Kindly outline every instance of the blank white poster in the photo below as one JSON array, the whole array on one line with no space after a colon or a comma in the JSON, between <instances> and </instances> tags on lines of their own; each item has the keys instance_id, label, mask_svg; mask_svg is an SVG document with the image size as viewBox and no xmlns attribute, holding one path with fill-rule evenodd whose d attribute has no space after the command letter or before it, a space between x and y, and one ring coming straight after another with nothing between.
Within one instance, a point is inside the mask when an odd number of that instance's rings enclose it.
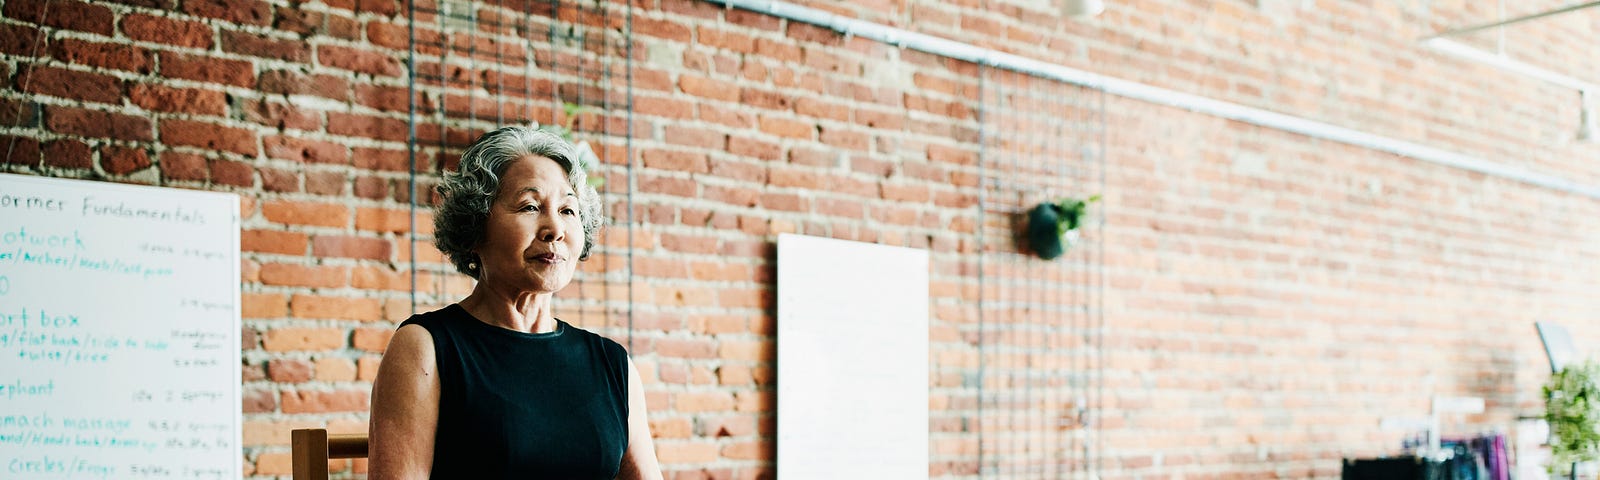
<instances>
[{"instance_id":1,"label":"blank white poster","mask_svg":"<svg viewBox=\"0 0 1600 480\"><path fill-rule=\"evenodd\" d=\"M905 479L928 477L928 268L928 253L921 250L796 235L781 235L778 241L778 428L777 463L779 479Z\"/></svg>"}]
</instances>

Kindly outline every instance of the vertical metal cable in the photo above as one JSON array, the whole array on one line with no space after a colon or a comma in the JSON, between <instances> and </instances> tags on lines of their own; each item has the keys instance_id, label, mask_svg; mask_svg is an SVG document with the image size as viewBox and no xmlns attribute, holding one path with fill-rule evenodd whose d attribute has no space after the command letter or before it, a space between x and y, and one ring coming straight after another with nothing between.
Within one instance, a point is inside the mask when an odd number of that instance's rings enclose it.
<instances>
[{"instance_id":1,"label":"vertical metal cable","mask_svg":"<svg viewBox=\"0 0 1600 480\"><path fill-rule=\"evenodd\" d=\"M1023 360L1017 371L1023 379L1023 402L1019 407L1025 418L1023 443L1024 447L1020 468L1026 476L1036 472L1039 435L1035 429L1037 412L1034 403L1041 393L1038 387L1039 373L1035 369L1039 354L1036 342L1039 334L1048 329L1050 313L1043 290L1044 280L1041 276L1048 272L1047 266L1028 257L1019 249L1015 257L1026 297L1027 309L1026 321L1018 325L1019 334L1018 345L1023 352ZM1048 186L1047 170L1040 162L1039 152L1042 147L1034 121L1035 99L1029 77L1017 75L1018 95L1021 100L1017 131L1019 151L1018 158L1029 182L1018 186L1018 202L1012 218L1024 218L1028 205L1043 194Z\"/></svg>"},{"instance_id":2,"label":"vertical metal cable","mask_svg":"<svg viewBox=\"0 0 1600 480\"><path fill-rule=\"evenodd\" d=\"M1039 285L1039 264L1030 261L1019 252L1013 257L1019 274L1018 282L1023 293L1026 306L1024 321L1015 325L1017 332L1016 345L1022 358L1016 371L1022 382L1021 401L1017 408L1022 419L1020 442L1022 447L1017 468L1026 479L1035 466L1033 456L1037 435L1034 430L1035 410L1032 406L1036 394L1034 382L1035 373L1032 368L1037 352L1032 344L1035 334L1047 321L1047 310L1043 308ZM1014 95L1013 110L1018 111L1016 128L1012 129L1016 137L1018 170L1030 181L1017 186L1018 202L1013 218L1029 204L1030 191L1036 191L1041 172L1037 163L1035 139L1038 133L1032 131L1031 112L1033 100L1026 76L1015 75L1017 87Z\"/></svg>"},{"instance_id":3,"label":"vertical metal cable","mask_svg":"<svg viewBox=\"0 0 1600 480\"><path fill-rule=\"evenodd\" d=\"M449 128L450 110L449 103L451 82L449 78L450 62L459 54L453 40L458 34L452 26L451 12L436 12L439 32L439 47L440 57L435 88L438 96L439 106L434 115L438 131L432 153L438 158L432 161L436 163L449 155ZM450 272L444 265L435 265L433 269L436 273L433 283L433 301L440 304L445 300L446 279ZM439 0L441 5L448 5L445 0ZM440 174L445 165L439 165ZM455 24L460 24L459 20L455 20Z\"/></svg>"},{"instance_id":4,"label":"vertical metal cable","mask_svg":"<svg viewBox=\"0 0 1600 480\"><path fill-rule=\"evenodd\" d=\"M1001 237L995 239L996 245L992 247L991 257L994 261L991 268L994 287L992 297L996 300L992 308L995 322L990 328L991 337L988 345L993 364L986 369L993 377L994 384L990 395L994 411L990 413L995 428L992 432L994 442L991 453L993 457L993 474L998 475L1003 470L1005 432L1007 427L1002 422L1005 407L1002 402L1005 378L1000 370L1003 366L1003 327L1006 320L1006 300L1003 295L1008 286L1004 274L1005 261L998 255L1006 248ZM996 204L1004 204L1004 193L998 189L998 179L1004 175L1005 169L1003 162L1003 106L999 105L1004 86L1003 72L995 71L991 75L993 80L991 101L996 113L991 121L998 128L990 140L991 175L985 188L993 194L991 201ZM994 225L986 225L986 237L994 234ZM995 222L1004 216L998 214L989 222ZM996 212L996 205L990 205L989 209Z\"/></svg>"},{"instance_id":5,"label":"vertical metal cable","mask_svg":"<svg viewBox=\"0 0 1600 480\"><path fill-rule=\"evenodd\" d=\"M1091 400L1092 387L1100 382L1092 369L1098 364L1093 357L1100 349L1092 343L1099 336L1093 323L1093 317L1101 310L1094 302L1104 293L1099 283L1103 278L1094 271L1103 264L1104 247L1103 240L1105 235L1103 224L1097 222L1093 244L1093 253L1090 257L1086 272L1089 278L1085 286L1088 290L1083 315L1080 346L1083 350L1083 365L1079 370L1082 376L1082 397L1075 402L1077 407L1077 428L1080 433L1084 475L1088 477L1096 472L1092 456L1095 439L1091 437L1098 424L1091 416L1102 404L1098 401ZM1093 148L1090 163L1101 177L1095 184L1095 194L1104 195L1105 185L1103 178L1104 144L1096 142L1103 139L1105 128L1104 109L1086 102L1085 107L1091 129L1085 137L1085 142ZM1101 101L1105 98L1100 90L1090 90L1091 101ZM1103 208L1107 203L1103 197L1094 208ZM1090 218L1104 218L1098 215Z\"/></svg>"},{"instance_id":6,"label":"vertical metal cable","mask_svg":"<svg viewBox=\"0 0 1600 480\"><path fill-rule=\"evenodd\" d=\"M417 176L416 159L417 155L416 98L417 89L416 34L415 24L416 12L415 2L407 2L408 52L408 135L407 139L408 159L408 215L409 285L410 314L417 314L417 260L416 249L417 237L416 233L417 207L416 194Z\"/></svg>"},{"instance_id":7,"label":"vertical metal cable","mask_svg":"<svg viewBox=\"0 0 1600 480\"><path fill-rule=\"evenodd\" d=\"M1043 473L1053 478L1061 477L1060 469L1066 460L1061 451L1060 425L1062 402L1063 375L1070 375L1071 369L1062 364L1061 338L1070 332L1069 326L1071 313L1067 306L1072 299L1066 279L1070 272L1057 267L1049 269L1046 282L1051 321L1041 350L1046 359L1042 371L1046 374L1045 417L1041 423L1041 437L1046 440L1041 449ZM1061 122L1048 122L1042 157L1048 159L1062 159L1061 146L1065 141ZM1069 168L1058 162L1051 162L1047 168L1052 185L1045 200L1052 201L1071 188L1071 179L1064 176ZM1044 90L1043 98L1060 98L1064 93L1057 84L1033 79L1038 86L1035 91ZM1064 118L1064 109L1053 102L1042 102L1044 118Z\"/></svg>"},{"instance_id":8,"label":"vertical metal cable","mask_svg":"<svg viewBox=\"0 0 1600 480\"><path fill-rule=\"evenodd\" d=\"M626 193L627 235L627 275L624 279L627 283L627 305L628 347L632 352L634 337L634 288L633 290L635 208L633 194L637 188L634 164L633 140L634 133L633 46L633 0L626 0L625 29L622 40L624 44L626 68L626 130L625 143L627 189Z\"/></svg>"},{"instance_id":9,"label":"vertical metal cable","mask_svg":"<svg viewBox=\"0 0 1600 480\"><path fill-rule=\"evenodd\" d=\"M519 43L524 49L523 56L523 94L521 98L522 104L519 110L518 120L519 124L526 124L533 119L533 70L537 59L535 47L531 37L533 29L531 0L524 0L522 11L523 29L518 37Z\"/></svg>"},{"instance_id":10,"label":"vertical metal cable","mask_svg":"<svg viewBox=\"0 0 1600 480\"><path fill-rule=\"evenodd\" d=\"M590 128L596 130L598 140L592 148L597 149L595 166L597 170L604 163L602 159L610 154L612 134L608 120L611 113L611 102L603 87L595 90L599 97L591 101L600 104L596 115L599 125ZM601 19L605 16L603 0L593 0L591 14L600 25L593 27L599 42L594 53L596 63L598 84L602 86L609 86L609 58L605 54L610 36ZM600 258L601 263L600 274L599 307L604 326L608 333L614 328L612 310L612 300L609 286L615 280L612 269L611 255L605 255ZM596 192L609 200L613 185L608 178ZM585 60L591 53L585 47L583 51ZM588 91L586 84L579 87L584 92ZM588 100L579 103L587 105Z\"/></svg>"},{"instance_id":11,"label":"vertical metal cable","mask_svg":"<svg viewBox=\"0 0 1600 480\"><path fill-rule=\"evenodd\" d=\"M29 76L18 85L18 92L26 92L28 86L33 80L33 71L38 66L39 58L37 54L40 46L48 39L48 35L39 35L30 50L30 57L33 61L29 65ZM38 21L38 25L47 25L51 6L53 2L46 0L41 10L40 17ZM6 150L5 159L11 159L16 144L23 138L19 136L13 136ZM20 101L14 118L20 120L22 112L32 102ZM20 61L18 70L20 71Z\"/></svg>"},{"instance_id":12,"label":"vertical metal cable","mask_svg":"<svg viewBox=\"0 0 1600 480\"><path fill-rule=\"evenodd\" d=\"M603 141L600 148L604 155L597 155L597 166L605 163L604 159L612 155L617 132L613 132L611 119L613 114L614 102L608 92L612 84L612 72L613 60L610 54L613 35L605 19L611 15L611 7L603 0L594 0L595 4L593 9L596 25L592 27L599 42L594 51L599 89L595 89L600 107L596 116L597 126ZM614 332L617 326L616 306L611 287L619 276L614 270L617 266L613 255L606 255L603 259L603 269L601 288L602 312L607 330ZM615 185L609 177L602 186L608 199L615 201ZM606 172L612 172L614 167L607 165ZM615 225L614 218L608 224Z\"/></svg>"},{"instance_id":13,"label":"vertical metal cable","mask_svg":"<svg viewBox=\"0 0 1600 480\"><path fill-rule=\"evenodd\" d=\"M1014 425L1010 424L1010 417L1014 410L1008 401L1014 382L1009 370L1011 353L1007 342L1011 339L1010 324L1014 321L1013 300L1010 295L1014 290L1010 259L1003 256L1007 246L1003 243L996 248L996 278L999 285L995 296L999 302L997 314L996 337L996 373L999 378L996 390L997 414L1005 418L998 433L1003 440L996 452L997 474L1008 474L1011 447L1014 437L1011 433ZM1009 162L1014 160L1008 149L1009 128L1015 128L1009 122L1005 100L1009 87L1004 72L996 72L996 103L1001 114L996 122L1000 129L995 141L997 171L995 187L998 201L997 217L1003 225L1007 219L1004 208L1013 200L1000 181L1012 175L1012 167Z\"/></svg>"},{"instance_id":14,"label":"vertical metal cable","mask_svg":"<svg viewBox=\"0 0 1600 480\"><path fill-rule=\"evenodd\" d=\"M558 37L557 28L559 28L559 12L560 4L559 0L549 0L549 24L547 28L547 42L550 48L549 61L545 69L549 71L550 85L550 101L552 105L549 124L555 125L559 124L563 104L559 96L559 80L558 72L560 64L557 60L558 56L556 49Z\"/></svg>"},{"instance_id":15,"label":"vertical metal cable","mask_svg":"<svg viewBox=\"0 0 1600 480\"><path fill-rule=\"evenodd\" d=\"M1055 352L1049 347L1058 331L1061 296L1057 279L1062 270L1059 262L1029 262L1035 273L1031 276L1040 290L1034 294L1038 297L1039 321L1036 334L1030 337L1029 347L1035 360L1027 371L1037 392L1028 407L1039 417L1032 426L1035 446L1030 457L1031 471L1041 475L1048 473L1057 459L1051 452L1052 440L1047 417L1055 413L1054 394L1054 376L1059 373L1053 368ZM1040 91L1052 86L1033 77L1024 77L1029 84L1030 106L1028 118L1031 131L1035 132L1030 150L1039 185L1035 186L1036 195L1019 206L1024 216L1036 202L1053 200L1062 194L1059 188L1061 171L1054 150L1057 122L1045 121L1057 104L1049 93Z\"/></svg>"},{"instance_id":16,"label":"vertical metal cable","mask_svg":"<svg viewBox=\"0 0 1600 480\"><path fill-rule=\"evenodd\" d=\"M1078 350L1066 340L1073 337L1076 331L1078 297L1076 261L1078 254L1066 259L1055 271L1053 288L1059 297L1054 306L1059 326L1054 337L1059 340L1053 344L1058 355L1065 358L1060 369L1054 371L1061 375L1056 401L1051 404L1057 413L1056 423L1052 427L1059 431L1069 431L1061 426L1071 400L1062 397L1070 394L1075 382L1073 378L1078 368L1073 360ZM1053 166L1057 185L1051 200L1077 197L1077 187L1081 186L1075 157L1069 154L1076 144L1078 129L1074 127L1078 124L1076 116L1080 110L1076 102L1069 101L1058 105L1051 105L1059 110L1055 117L1066 119L1064 123L1053 123L1051 135L1055 142L1055 147L1050 150L1050 158L1063 159ZM1073 464L1070 447L1064 448L1058 445L1052 453L1052 463L1063 469ZM1076 90L1053 82L1047 82L1055 92L1057 98L1075 98ZM1070 439L1058 438L1063 443L1070 443Z\"/></svg>"},{"instance_id":17,"label":"vertical metal cable","mask_svg":"<svg viewBox=\"0 0 1600 480\"><path fill-rule=\"evenodd\" d=\"M476 102L478 91L476 80L479 75L477 64L477 53L476 49L479 29L480 30L478 10L475 6L470 9L470 29L467 33L468 47L467 55L469 68L466 102L466 107L468 115L467 130L470 137L476 137L478 129ZM442 143L448 143L447 139Z\"/></svg>"},{"instance_id":18,"label":"vertical metal cable","mask_svg":"<svg viewBox=\"0 0 1600 480\"><path fill-rule=\"evenodd\" d=\"M1109 202L1103 202L1097 224L1098 231L1096 248L1097 254L1095 265L1097 279L1095 297L1096 305L1094 312L1096 322L1093 351L1095 358L1094 382L1097 399L1091 411L1092 440L1090 444L1091 466L1089 470L1090 476L1100 471L1102 450L1101 424L1105 406L1105 355L1104 342L1106 334L1106 327L1104 315L1104 296L1106 280L1105 271L1105 220L1109 215ZM1097 167L1099 171L1098 189L1104 191L1106 183L1106 158L1108 154L1108 131L1106 113L1106 93L1101 90L1096 90L1099 102L1097 114L1099 135L1099 151L1097 157Z\"/></svg>"},{"instance_id":19,"label":"vertical metal cable","mask_svg":"<svg viewBox=\"0 0 1600 480\"><path fill-rule=\"evenodd\" d=\"M1065 346L1072 349L1070 360L1070 386L1067 392L1070 396L1071 410L1062 413L1071 417L1071 425L1067 431L1068 439L1062 453L1071 459L1070 470L1075 473L1084 467L1086 460L1075 457L1081 449L1081 433L1085 427L1081 411L1086 408L1083 391L1085 384L1087 362L1082 361L1086 350L1083 343L1087 333L1087 301L1086 282L1080 282L1087 273L1087 265L1080 265L1079 269L1075 270L1071 287L1074 293L1071 308L1072 341ZM1087 143L1088 136L1082 130L1085 120L1087 105L1078 102L1072 106L1075 118L1071 149L1081 151ZM1088 197L1082 188L1085 176L1074 164L1073 179L1078 188L1078 197ZM1075 86L1065 86L1081 96L1085 89ZM1087 246L1087 242L1080 236L1079 244ZM1080 230L1086 226L1080 217Z\"/></svg>"},{"instance_id":20,"label":"vertical metal cable","mask_svg":"<svg viewBox=\"0 0 1600 480\"><path fill-rule=\"evenodd\" d=\"M1018 287L1018 276L1016 270L1016 255L1006 254L1005 271L1001 279L1008 287L1001 297L1005 300L1006 312L1005 333L1001 339L1000 349L1006 352L1004 365L1006 378L1005 395L1006 425L1006 442L1005 465L1010 474L1016 474L1016 460L1019 436L1016 432L1016 360L1018 352L1016 345L1016 324L1019 312L1016 291ZM1007 82L1013 82L1014 75L1002 73L1000 79L1000 106L1006 114L1005 121L1011 128L1003 128L999 151L1010 159L1011 167L1007 168L1002 189L1006 189L1006 184L1017 179L1022 167L1016 151L1016 108L1016 93L1011 93L1015 85L1008 90ZM1006 213L1011 213L1018 200L1014 187L1005 194ZM1006 214L1005 219L1011 219L1010 214Z\"/></svg>"},{"instance_id":21,"label":"vertical metal cable","mask_svg":"<svg viewBox=\"0 0 1600 480\"><path fill-rule=\"evenodd\" d=\"M434 13L438 22L440 59L438 64L437 93L440 102L434 114L438 130L437 144L434 145L433 154L442 157L447 155L448 139L448 130L447 121L449 116L448 99L449 83L447 74L450 60L455 49L451 39L455 37L447 22L447 17L451 14L440 9ZM436 265L434 271L432 299L434 303L443 303L446 278L451 271L444 265ZM440 0L440 5L446 5L447 0Z\"/></svg>"},{"instance_id":22,"label":"vertical metal cable","mask_svg":"<svg viewBox=\"0 0 1600 480\"><path fill-rule=\"evenodd\" d=\"M570 84L559 81L556 91L561 103L557 106L564 114L561 120L570 126L569 133L575 142L579 137L579 131L582 127L578 121L579 113L586 105L582 85L584 81L582 70L584 47L583 43L584 0L572 0L573 20L562 29L564 42L552 48L557 52L565 50L569 52L568 58L571 63L557 62L556 75L578 85L576 92L562 91ZM582 303L586 299L585 289L592 276L580 272L582 280L575 282L577 306L578 315L587 323L589 319L590 308ZM575 107L571 109L566 108L569 103Z\"/></svg>"},{"instance_id":23,"label":"vertical metal cable","mask_svg":"<svg viewBox=\"0 0 1600 480\"><path fill-rule=\"evenodd\" d=\"M1033 373L1029 367L1033 361L1035 353L1031 343L1032 335L1045 320L1046 313L1040 302L1038 283L1038 264L1029 261L1018 252L1013 258L1018 276L1017 282L1023 294L1025 309L1024 321L1013 325L1016 336L1013 343L1018 351L1020 363L1014 367L1015 375L1021 378L1021 399L1016 408L1021 418L1019 441L1021 448L1017 468L1025 478L1033 467L1032 455L1036 433L1032 431L1034 411L1031 407L1034 394ZM1017 126L1012 129L1017 150L1013 157L1017 164L1019 179L1025 178L1033 180L1016 186L1017 208L1012 214L1014 220L1017 214L1028 202L1029 190L1036 188L1032 183L1038 181L1039 174L1033 153L1037 146L1033 144L1032 134L1026 132L1032 128L1029 110L1032 101L1025 76L1015 75L1016 91L1013 95L1012 109L1020 113L1016 119Z\"/></svg>"},{"instance_id":24,"label":"vertical metal cable","mask_svg":"<svg viewBox=\"0 0 1600 480\"><path fill-rule=\"evenodd\" d=\"M1070 312L1066 305L1071 299L1071 293L1067 291L1065 278L1069 273L1059 266L1051 266L1046 277L1047 298L1051 321L1044 336L1045 343L1038 347L1045 359L1043 368L1045 391L1043 402L1045 406L1040 435L1043 440L1040 451L1043 473L1052 478L1060 478L1060 467L1065 459L1060 453L1060 423L1062 404L1063 375L1070 376L1071 370L1063 368L1061 338L1069 332ZM1053 118L1062 118L1062 108L1053 102L1039 102L1044 108L1040 115L1046 123L1043 156L1047 160L1064 158L1061 154L1061 146L1064 142L1062 123L1048 121ZM1053 200L1070 189L1071 179L1063 177L1068 169L1058 161L1047 164L1051 183L1046 201ZM1063 93L1057 83L1033 79L1036 85L1035 91L1040 93L1044 99L1059 98Z\"/></svg>"},{"instance_id":25,"label":"vertical metal cable","mask_svg":"<svg viewBox=\"0 0 1600 480\"><path fill-rule=\"evenodd\" d=\"M1084 321L1087 316L1087 271L1090 254L1081 254L1069 277L1073 295L1071 310L1073 337L1074 341L1067 347L1071 349L1071 399L1072 411L1065 413L1073 415L1073 423L1070 431L1073 435L1073 447L1078 446L1077 437L1083 426L1078 412L1084 407L1079 399L1087 366L1081 359L1086 350L1082 342L1087 329ZM1083 128L1087 105L1078 101L1073 106L1074 129L1071 153L1075 162L1072 169L1075 185L1074 198L1084 198L1092 194L1085 188L1086 178L1085 168L1081 164L1088 160L1083 154L1087 152L1086 139L1088 134ZM1075 456L1079 453L1076 448L1069 448L1064 453L1073 456L1074 471L1084 462ZM1078 240L1080 249L1088 249L1087 239L1081 235ZM1079 228L1086 233L1088 229L1084 218L1080 218ZM1072 87L1080 97L1085 93L1083 88Z\"/></svg>"},{"instance_id":26,"label":"vertical metal cable","mask_svg":"<svg viewBox=\"0 0 1600 480\"><path fill-rule=\"evenodd\" d=\"M1069 464L1069 470L1076 471L1082 462L1072 456L1077 453L1077 433L1083 427L1076 416L1077 410L1081 408L1078 391L1084 366L1079 362L1082 351L1081 345L1075 342L1064 342L1064 347L1070 349L1068 385L1066 393L1072 397L1068 399L1073 409L1063 411L1063 415L1074 415L1070 429L1064 429L1067 433L1067 440L1061 454ZM1068 309L1071 327L1069 339L1081 339L1084 330L1081 326L1080 306L1083 300L1080 287L1082 268L1075 268L1064 276L1067 288L1071 288L1072 294ZM1079 152L1083 150L1081 132L1083 105L1075 103L1069 107L1072 111L1073 127L1071 140L1066 150ZM1075 196L1083 196L1081 171L1075 161L1070 170L1074 188L1068 188L1069 191L1076 190ZM1081 93L1083 89L1075 87L1062 87L1073 91L1076 95Z\"/></svg>"},{"instance_id":27,"label":"vertical metal cable","mask_svg":"<svg viewBox=\"0 0 1600 480\"><path fill-rule=\"evenodd\" d=\"M495 49L495 56L496 62L490 67L495 70L496 87L495 94L490 98L502 99L506 96L504 80L505 73L503 69L505 57L503 53L502 39L505 34L499 30L509 24L504 19L505 13L504 0L497 0L496 22L492 39ZM501 101L495 101L496 117L496 128L505 126L503 106L505 102Z\"/></svg>"},{"instance_id":28,"label":"vertical metal cable","mask_svg":"<svg viewBox=\"0 0 1600 480\"><path fill-rule=\"evenodd\" d=\"M611 76L612 60L610 54L610 42L613 37L604 20L599 20L600 26L595 27L600 42L596 54L600 76L600 84L606 88L597 89L601 106L598 118L600 131L604 140L601 147L605 155L596 157L602 159L609 157L612 151L615 137L610 120L613 114L612 96L607 93L611 84ZM612 313L615 309L611 286L618 276L611 270L615 267L612 254L602 258L604 270L601 294L602 301L602 311L605 318L606 329L614 331L616 319ZM609 8L600 0L596 0L595 12L602 19L609 16ZM607 196L614 199L613 191L615 186L609 179L602 186ZM608 222L615 225L615 219ZM604 162L597 160L597 165Z\"/></svg>"},{"instance_id":29,"label":"vertical metal cable","mask_svg":"<svg viewBox=\"0 0 1600 480\"><path fill-rule=\"evenodd\" d=\"M1016 390L1016 319L1020 313L1016 296L1016 259L1007 251L1003 251L999 281L1006 287L998 293L1004 313L1000 325L1000 345L1005 361L1000 364L1006 380L1002 395L1002 404L1006 414L1005 445L1005 455L1002 459L1002 471L1008 478L1016 475ZM1000 132L1000 153L1005 173L997 179L997 186L1003 194L1002 217L1009 225L1012 220L1010 214L1016 200L1016 194L1005 182L1015 178L1018 173L1018 159L1016 155L1016 112L1010 110L1015 108L1013 78L1005 72L1000 72L998 99L1004 115ZM1011 232L1009 227L1001 232Z\"/></svg>"},{"instance_id":30,"label":"vertical metal cable","mask_svg":"<svg viewBox=\"0 0 1600 480\"><path fill-rule=\"evenodd\" d=\"M989 161L988 146L990 140L988 88L989 69L982 64L978 64L979 83L978 88L979 106L977 114L979 126L977 224L976 231L978 286L977 313L978 332L976 338L977 358L976 385L977 389L975 418L971 425L976 425L978 440L977 474L981 479L986 468L985 458L986 442L985 433L990 425L984 415L986 358L985 353L985 338L987 301L988 295L986 284L987 228L986 222L988 180L987 165Z\"/></svg>"}]
</instances>

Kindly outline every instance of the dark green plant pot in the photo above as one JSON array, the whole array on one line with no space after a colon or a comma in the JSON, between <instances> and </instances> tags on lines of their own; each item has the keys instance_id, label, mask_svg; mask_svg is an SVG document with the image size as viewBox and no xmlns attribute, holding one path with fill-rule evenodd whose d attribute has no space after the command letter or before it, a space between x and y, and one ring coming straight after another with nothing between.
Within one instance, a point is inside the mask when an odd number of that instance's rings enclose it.
<instances>
[{"instance_id":1,"label":"dark green plant pot","mask_svg":"<svg viewBox=\"0 0 1600 480\"><path fill-rule=\"evenodd\" d=\"M1046 260L1050 260L1060 257L1065 251L1065 247L1059 227L1061 221L1065 221L1062 208L1056 204L1047 202L1037 205L1028 213L1027 236L1030 245L1038 257Z\"/></svg>"}]
</instances>

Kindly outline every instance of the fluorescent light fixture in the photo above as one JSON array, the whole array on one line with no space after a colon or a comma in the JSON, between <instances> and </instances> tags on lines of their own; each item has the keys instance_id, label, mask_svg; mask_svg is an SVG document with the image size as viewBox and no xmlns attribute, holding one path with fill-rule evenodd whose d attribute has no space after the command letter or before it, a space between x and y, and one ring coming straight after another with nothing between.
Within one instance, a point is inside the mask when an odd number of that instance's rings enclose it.
<instances>
[{"instance_id":1,"label":"fluorescent light fixture","mask_svg":"<svg viewBox=\"0 0 1600 480\"><path fill-rule=\"evenodd\" d=\"M1103 11L1105 7L1103 0L1063 0L1062 7L1063 14L1071 17L1084 18L1091 17L1097 15Z\"/></svg>"},{"instance_id":2,"label":"fluorescent light fixture","mask_svg":"<svg viewBox=\"0 0 1600 480\"><path fill-rule=\"evenodd\" d=\"M1600 90L1600 86L1566 75L1558 73L1512 59L1502 55L1486 51L1458 42L1442 38L1434 38L1423 41L1424 45L1437 51L1471 61L1495 67L1510 72L1545 81L1550 83L1577 90Z\"/></svg>"},{"instance_id":3,"label":"fluorescent light fixture","mask_svg":"<svg viewBox=\"0 0 1600 480\"><path fill-rule=\"evenodd\" d=\"M1424 40L1422 44L1437 51L1473 62L1490 66L1512 73L1547 82L1556 85L1577 90L1581 93L1581 121L1577 136L1580 141L1600 142L1600 119L1595 104L1600 91L1600 86L1583 80L1512 59L1506 56L1486 51L1455 41L1437 37Z\"/></svg>"}]
</instances>

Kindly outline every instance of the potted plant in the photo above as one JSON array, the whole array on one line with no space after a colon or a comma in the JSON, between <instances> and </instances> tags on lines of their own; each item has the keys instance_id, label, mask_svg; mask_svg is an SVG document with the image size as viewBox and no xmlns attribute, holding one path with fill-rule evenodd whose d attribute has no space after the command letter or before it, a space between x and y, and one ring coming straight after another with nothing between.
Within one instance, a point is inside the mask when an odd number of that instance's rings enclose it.
<instances>
[{"instance_id":1,"label":"potted plant","mask_svg":"<svg viewBox=\"0 0 1600 480\"><path fill-rule=\"evenodd\" d=\"M1600 365L1591 359L1581 362L1570 363L1554 374L1543 390L1547 407L1545 417L1551 431L1552 462L1551 466L1552 472L1559 466L1571 465L1575 472L1577 463L1600 460L1600 388L1596 382L1600 380Z\"/></svg>"},{"instance_id":2,"label":"potted plant","mask_svg":"<svg viewBox=\"0 0 1600 480\"><path fill-rule=\"evenodd\" d=\"M574 126L578 117L582 114L590 111L593 109L572 103L563 103L563 110L565 121L565 125L546 125L538 128L556 134L575 146L577 157L574 161L589 174L586 181L590 186L598 189L604 185L605 180L595 169L600 165L600 160L588 142L576 139Z\"/></svg>"},{"instance_id":3,"label":"potted plant","mask_svg":"<svg viewBox=\"0 0 1600 480\"><path fill-rule=\"evenodd\" d=\"M1089 206L1101 198L1098 194L1085 199L1064 198L1053 202L1041 203L1028 212L1027 237L1035 253L1041 258L1049 260L1059 257L1080 238L1079 229Z\"/></svg>"}]
</instances>

